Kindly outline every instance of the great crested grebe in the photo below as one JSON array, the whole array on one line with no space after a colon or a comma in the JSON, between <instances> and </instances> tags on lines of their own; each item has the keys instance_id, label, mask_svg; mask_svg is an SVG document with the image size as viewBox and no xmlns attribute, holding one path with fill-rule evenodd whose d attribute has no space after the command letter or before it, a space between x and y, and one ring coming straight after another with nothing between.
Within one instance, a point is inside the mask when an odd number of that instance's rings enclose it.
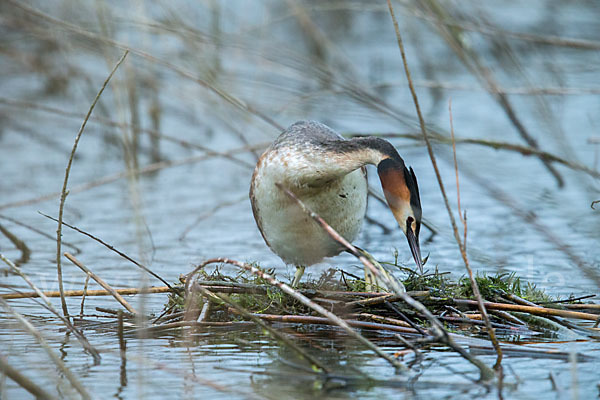
<instances>
[{"instance_id":1,"label":"great crested grebe","mask_svg":"<svg viewBox=\"0 0 600 400\"><path fill-rule=\"evenodd\" d=\"M297 286L306 267L319 262L324 258L338 255L344 248L333 239L275 184L279 183L289 189L311 210L315 212L348 241L352 242L358 234L366 212L368 189L365 165L369 164L376 165L386 200L397 222L407 238L415 263L422 269L419 242L419 234L422 214L416 177L412 169L407 169L402 158L388 141L375 137L359 137L347 140L324 124L312 121L299 121L287 128L259 158L251 180L250 199L255 220L265 242L286 264L293 264L298 267L291 286Z\"/></svg>"}]
</instances>

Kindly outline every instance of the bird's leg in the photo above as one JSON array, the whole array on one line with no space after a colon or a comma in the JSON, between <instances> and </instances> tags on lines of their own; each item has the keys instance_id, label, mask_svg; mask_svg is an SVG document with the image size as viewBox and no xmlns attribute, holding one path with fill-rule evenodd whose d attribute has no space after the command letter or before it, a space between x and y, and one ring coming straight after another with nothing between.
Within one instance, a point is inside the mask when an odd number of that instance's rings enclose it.
<instances>
[{"instance_id":1,"label":"bird's leg","mask_svg":"<svg viewBox=\"0 0 600 400\"><path fill-rule=\"evenodd\" d=\"M305 270L305 267L303 266L296 266L296 271L293 279L291 285L294 288L298 287L298 286L303 275Z\"/></svg>"}]
</instances>

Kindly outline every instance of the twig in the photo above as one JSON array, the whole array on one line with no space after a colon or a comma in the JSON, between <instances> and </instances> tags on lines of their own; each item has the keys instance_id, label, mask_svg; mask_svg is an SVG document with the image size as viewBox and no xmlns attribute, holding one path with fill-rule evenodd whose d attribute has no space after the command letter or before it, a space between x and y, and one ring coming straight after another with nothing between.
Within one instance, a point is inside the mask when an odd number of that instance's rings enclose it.
<instances>
[{"instance_id":1,"label":"twig","mask_svg":"<svg viewBox=\"0 0 600 400\"><path fill-rule=\"evenodd\" d=\"M535 315L544 316L556 316L568 318L595 321L600 319L599 315L587 313L550 308L546 308L538 306L529 306L514 304L498 303L485 301L484 304L486 308L496 310L523 312ZM458 305L473 306L479 306L478 300L458 299L452 299L453 303ZM430 301L441 301L447 303L447 299L431 297Z\"/></svg>"},{"instance_id":2,"label":"twig","mask_svg":"<svg viewBox=\"0 0 600 400\"><path fill-rule=\"evenodd\" d=\"M133 259L124 253L120 251L113 246L105 242L101 239L85 231L67 223L63 221L60 223L98 242L132 263L145 271L159 280L168 287L172 289L171 285L168 282L152 271L147 267ZM50 216L38 211L42 215L45 217L58 222L58 220Z\"/></svg>"},{"instance_id":3,"label":"twig","mask_svg":"<svg viewBox=\"0 0 600 400\"><path fill-rule=\"evenodd\" d=\"M421 335L426 336L426 332L420 327L412 321L402 312L395 306L390 302L386 300L385 303L386 307L388 308L398 315L407 323L414 329L418 331Z\"/></svg>"},{"instance_id":4,"label":"twig","mask_svg":"<svg viewBox=\"0 0 600 400\"><path fill-rule=\"evenodd\" d=\"M67 187L70 171L77 147L88 120L98 101L113 75L121 64L122 64L129 52L126 50L123 55L116 64L104 82L91 105L76 136L66 169L60 200L57 233L57 249L56 256L58 280L59 291L61 292L61 303L64 316L68 319L68 308L63 294L62 267L61 261L62 229L62 223L64 206L68 192Z\"/></svg>"},{"instance_id":5,"label":"twig","mask_svg":"<svg viewBox=\"0 0 600 400\"><path fill-rule=\"evenodd\" d=\"M117 292L101 278L97 275L91 271L71 254L65 251L64 256L70 261L81 269L93 279L101 286L105 289L125 308L132 314L137 314L136 310Z\"/></svg>"},{"instance_id":6,"label":"twig","mask_svg":"<svg viewBox=\"0 0 600 400\"><path fill-rule=\"evenodd\" d=\"M128 318L129 319L135 319L136 315L128 312L126 313L121 309L115 310L117 309L112 309L104 307L95 307L96 311L116 316L118 318L119 313L122 313L124 317Z\"/></svg>"},{"instance_id":7,"label":"twig","mask_svg":"<svg viewBox=\"0 0 600 400\"><path fill-rule=\"evenodd\" d=\"M501 290L502 295L508 299L518 304L539 308L544 308L537 304L522 298L514 294L505 292L506 291ZM585 328L575 325L569 321L564 320L560 318L552 316L545 316L545 318L549 320L565 327L572 330L582 330L589 334L589 331ZM600 317L598 317L598 321L600 321Z\"/></svg>"},{"instance_id":8,"label":"twig","mask_svg":"<svg viewBox=\"0 0 600 400\"><path fill-rule=\"evenodd\" d=\"M71 384L79 393L83 399L91 399L90 395L88 394L86 390L69 368L65 365L63 361L52 349L40 332L24 317L10 306L4 299L0 299L0 303L20 324L23 328L31 334L45 351L61 373L68 379Z\"/></svg>"},{"instance_id":9,"label":"twig","mask_svg":"<svg viewBox=\"0 0 600 400\"><path fill-rule=\"evenodd\" d=\"M593 201L590 206L591 206L591 208L595 210L595 204L596 204L600 203L600 200L595 200L597 201Z\"/></svg>"},{"instance_id":10,"label":"twig","mask_svg":"<svg viewBox=\"0 0 600 400\"><path fill-rule=\"evenodd\" d=\"M43 389L34 382L12 366L10 365L8 361L2 353L0 353L0 371L28 392L30 393L38 399L51 399L49 400L59 399L55 396L50 394Z\"/></svg>"},{"instance_id":11,"label":"twig","mask_svg":"<svg viewBox=\"0 0 600 400\"><path fill-rule=\"evenodd\" d=\"M101 357L97 350L92 346L84 335L77 329L73 326L70 320L62 315L55 309L50 301L38 287L30 280L28 276L23 273L20 268L15 265L0 252L0 260L2 260L30 286L44 302L46 308L60 319L65 325L70 332L72 332L82 345L84 349L88 351L93 357L95 365L99 364Z\"/></svg>"},{"instance_id":12,"label":"twig","mask_svg":"<svg viewBox=\"0 0 600 400\"><path fill-rule=\"evenodd\" d=\"M502 369L501 371L502 351L500 345L496 337L494 328L491 322L486 309L476 280L470 267L467 252L467 223L466 210L462 216L460 204L460 191L458 167L455 142L451 104L451 100L449 103L449 114L451 129L451 135L453 146L454 165L456 178L457 194L457 202L458 214L463 226L463 241L461 242L458 235L458 230L454 233L466 268L468 273L474 295L478 302L480 311L482 315L488 334L497 353L497 358L494 367L499 372L499 382L501 381ZM440 178L439 185L444 186ZM499 387L500 392L501 394L501 387Z\"/></svg>"},{"instance_id":13,"label":"twig","mask_svg":"<svg viewBox=\"0 0 600 400\"><path fill-rule=\"evenodd\" d=\"M118 293L122 295L134 295L142 293L146 294L153 293L161 293L172 292L171 288L165 286L163 287L150 287L142 289L136 288L131 288L113 289ZM65 297L94 296L103 296L112 295L108 290L87 290L70 290L64 292ZM0 294L0 298L7 299L35 298L40 296L38 292L24 292L20 293L14 293ZM48 291L41 293L48 298L56 297L60 297L60 291Z\"/></svg>"},{"instance_id":14,"label":"twig","mask_svg":"<svg viewBox=\"0 0 600 400\"><path fill-rule=\"evenodd\" d=\"M406 76L414 104L416 109L422 134L426 144L432 165L435 171L436 176L444 201L451 223L456 241L459 246L460 251L471 281L474 294L478 300L480 310L486 321L489 335L497 354L496 363L494 367L500 369L502 357L502 351L496 338L494 329L489 322L489 318L482 300L477 283L474 278L468 260L465 247L462 244L455 219L453 214L446 194L441 175L437 166L436 158L431 144L428 137L424 119L421 112L416 92L412 80L405 53L402 39L397 21L395 17L392 5L391 0L387 0L389 11L392 19L396 34L398 45L401 55Z\"/></svg>"},{"instance_id":15,"label":"twig","mask_svg":"<svg viewBox=\"0 0 600 400\"><path fill-rule=\"evenodd\" d=\"M585 299L592 298L598 296L595 294L587 294L589 295L585 295L577 297L573 297L560 300L550 301L539 302L539 304L556 304L565 303L583 300ZM568 307L568 304L564 305Z\"/></svg>"},{"instance_id":16,"label":"twig","mask_svg":"<svg viewBox=\"0 0 600 400\"><path fill-rule=\"evenodd\" d=\"M390 324L404 327L408 328L412 328L410 324L402 320L397 319L369 313L360 312L358 313L352 313L347 315L347 317L352 318L363 318L372 320L377 322ZM415 329L415 333L419 331Z\"/></svg>"},{"instance_id":17,"label":"twig","mask_svg":"<svg viewBox=\"0 0 600 400\"><path fill-rule=\"evenodd\" d=\"M6 220L23 227L38 234L54 241L57 239L53 236L33 226L24 223L13 218L9 217L5 215L0 215L0 218ZM76 246L63 240L62 244L71 248L75 251L75 254L78 254L82 251Z\"/></svg>"},{"instance_id":18,"label":"twig","mask_svg":"<svg viewBox=\"0 0 600 400\"><path fill-rule=\"evenodd\" d=\"M452 102L450 98L448 104L451 137L452 145L454 166L456 183L457 197L457 209L459 217L460 218L464 228L465 228L463 244L464 244L466 248L466 223L462 216L461 208L460 195L460 189L459 178L457 157L456 148L456 144L453 125Z\"/></svg>"},{"instance_id":19,"label":"twig","mask_svg":"<svg viewBox=\"0 0 600 400\"><path fill-rule=\"evenodd\" d=\"M82 295L81 303L80 308L80 319L83 315L84 311L84 304L87 293L89 280L90 278L90 274L86 274L86 278L84 283L84 287ZM63 296L66 296L65 292L63 292Z\"/></svg>"}]
</instances>

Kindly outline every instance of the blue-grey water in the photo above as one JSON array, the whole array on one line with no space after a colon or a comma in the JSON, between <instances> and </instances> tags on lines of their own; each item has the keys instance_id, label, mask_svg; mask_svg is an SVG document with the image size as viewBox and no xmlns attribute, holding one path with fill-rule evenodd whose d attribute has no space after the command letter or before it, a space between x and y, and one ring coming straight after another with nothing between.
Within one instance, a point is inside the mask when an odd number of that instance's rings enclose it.
<instances>
[{"instance_id":1,"label":"blue-grey water","mask_svg":"<svg viewBox=\"0 0 600 400\"><path fill-rule=\"evenodd\" d=\"M58 216L60 190L74 138L98 89L123 52L119 45L135 48L110 82L83 134L71 171L64 220L89 232L144 263L170 282L209 257L227 257L275 268L280 279L288 280L294 272L267 249L254 223L247 195L255 155L245 150L234 156L239 162L215 156L79 190L80 186L127 170L134 120L143 127L219 152L270 142L280 131L257 113L284 127L300 119L317 119L346 134L419 133L418 122L406 81L391 20L385 2L256 1L103 2L33 2L24 9L9 1L0 6L0 167L0 218L0 224L25 242L31 250L31 259L20 267L42 290L56 290L56 242L12 221L16 220L56 237L56 224L38 213ZM426 350L416 383L409 385L388 364L335 330L314 329L302 333L313 340L313 354L348 376L364 373L380 380L370 385L319 381L295 367L297 361L257 328L212 328L191 338L173 332L146 339L127 337L127 365L122 367L115 322L99 317L95 307L119 307L110 297L86 298L84 332L103 357L98 366L55 317L33 300L9 300L12 307L29 318L94 398L388 398L496 398L498 393L471 382L478 377L474 368L453 352ZM600 150L600 25L600 8L595 1L567 2L542 0L525 2L441 2L458 23L457 34L506 94L519 120L542 149L597 173ZM457 146L462 209L467 211L469 258L478 272L514 272L555 296L596 294L599 286L576 262L581 261L597 275L600 261L600 210L589 205L600 198L598 181L586 173L553 163L565 183L562 189L537 157L460 142ZM421 107L431 129L448 137L450 130L448 104L451 99L455 136L527 145L485 84L466 68L436 28L425 2L394 3ZM543 348L590 355L595 359L583 362L505 356L505 398L591 398L598 395L598 342L563 330L555 343L524 344L523 348ZM427 228L422 232L422 252L430 255L428 265L461 277L465 272L427 151L421 142L394 137L393 142L418 175L424 218L439 231L430 242ZM0 314L0 355L46 390L60 397L78 397L36 341L3 310ZM160 284L127 261L88 238L65 227L63 251L81 250L76 257L116 288ZM366 223L356 243L383 260L391 260L397 248L400 262L411 265L409 249L388 208L371 200L368 215L391 229L389 235L376 225ZM456 211L456 186L450 146L437 144L435 148L448 195ZM178 162L206 151L162 138L159 147L161 159ZM350 255L341 255L306 271L313 278L332 266L360 275L362 269ZM127 299L138 309L159 315L167 296L159 294ZM65 289L82 289L86 275L63 258ZM2 265L1 292L30 291L25 282ZM26 398L25 391L9 379L0 376L0 398ZM137 156L140 168L153 163L151 139L142 134ZM0 253L15 262L22 254L4 235L0 235ZM391 353L403 348L393 337L375 336L375 340ZM68 298L70 313L79 313L80 298ZM483 362L493 365L494 355L481 355ZM534 212L537 228L524 217ZM379 190L374 173L370 185Z\"/></svg>"}]
</instances>

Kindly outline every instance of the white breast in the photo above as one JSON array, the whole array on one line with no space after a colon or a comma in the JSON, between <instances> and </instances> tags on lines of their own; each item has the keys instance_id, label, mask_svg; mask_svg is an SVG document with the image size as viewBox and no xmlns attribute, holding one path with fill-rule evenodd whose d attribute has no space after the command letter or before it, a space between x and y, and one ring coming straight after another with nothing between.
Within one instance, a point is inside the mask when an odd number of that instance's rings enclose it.
<instances>
[{"instance_id":1,"label":"white breast","mask_svg":"<svg viewBox=\"0 0 600 400\"><path fill-rule=\"evenodd\" d=\"M301 210L298 205L276 187L274 183L280 183L292 190L304 203L308 208L317 213L348 241L353 241L359 233L366 211L367 197L367 180L363 170L359 168L341 178L330 181L320 187L294 186L298 173L304 169L314 169L315 165L289 165L301 163L300 158L293 159L280 154L266 154L258 163L253 177L251 189L251 199L256 221L266 242L273 251L281 257L284 262L296 265L308 266L320 261L325 257L329 257L339 254L343 249L325 233L321 227Z\"/></svg>"}]
</instances>

